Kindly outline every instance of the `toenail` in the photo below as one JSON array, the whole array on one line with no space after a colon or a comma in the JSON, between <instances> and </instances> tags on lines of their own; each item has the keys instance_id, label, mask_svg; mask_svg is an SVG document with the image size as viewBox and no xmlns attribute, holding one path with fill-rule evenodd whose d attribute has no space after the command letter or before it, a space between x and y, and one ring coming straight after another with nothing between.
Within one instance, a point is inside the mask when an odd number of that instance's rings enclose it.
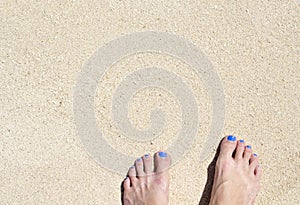
<instances>
[{"instance_id":1,"label":"toenail","mask_svg":"<svg viewBox=\"0 0 300 205\"><path fill-rule=\"evenodd\" d=\"M247 145L246 148L251 149L251 146L249 145Z\"/></svg>"},{"instance_id":2,"label":"toenail","mask_svg":"<svg viewBox=\"0 0 300 205\"><path fill-rule=\"evenodd\" d=\"M242 139L238 141L242 142L240 143L246 142Z\"/></svg>"},{"instance_id":3,"label":"toenail","mask_svg":"<svg viewBox=\"0 0 300 205\"><path fill-rule=\"evenodd\" d=\"M258 156L256 153L253 154L255 157Z\"/></svg>"},{"instance_id":4,"label":"toenail","mask_svg":"<svg viewBox=\"0 0 300 205\"><path fill-rule=\"evenodd\" d=\"M228 141L236 141L236 137L232 135L229 135L227 138Z\"/></svg>"},{"instance_id":5,"label":"toenail","mask_svg":"<svg viewBox=\"0 0 300 205\"><path fill-rule=\"evenodd\" d=\"M149 157L149 154L145 154L144 157L147 158Z\"/></svg>"},{"instance_id":6,"label":"toenail","mask_svg":"<svg viewBox=\"0 0 300 205\"><path fill-rule=\"evenodd\" d=\"M139 158L138 157L137 162L140 162L141 160L141 158Z\"/></svg>"},{"instance_id":7,"label":"toenail","mask_svg":"<svg viewBox=\"0 0 300 205\"><path fill-rule=\"evenodd\" d=\"M135 167L135 166L134 165L129 168L132 169Z\"/></svg>"},{"instance_id":8,"label":"toenail","mask_svg":"<svg viewBox=\"0 0 300 205\"><path fill-rule=\"evenodd\" d=\"M167 157L167 153L163 152L159 152L158 155L163 158Z\"/></svg>"}]
</instances>

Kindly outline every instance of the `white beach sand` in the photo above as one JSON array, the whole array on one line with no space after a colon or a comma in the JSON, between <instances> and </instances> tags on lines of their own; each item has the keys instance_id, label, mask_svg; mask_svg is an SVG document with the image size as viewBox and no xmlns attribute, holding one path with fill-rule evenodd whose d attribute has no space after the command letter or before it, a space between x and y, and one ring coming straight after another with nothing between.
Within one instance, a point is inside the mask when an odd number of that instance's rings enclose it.
<instances>
[{"instance_id":1,"label":"white beach sand","mask_svg":"<svg viewBox=\"0 0 300 205\"><path fill-rule=\"evenodd\" d=\"M300 10L298 1L281 1L277 0L265 1L157 1L96 1L84 0L62 1L4 1L0 2L1 33L0 38L0 134L0 204L94 204L109 205L120 204L120 184L124 176L110 171L100 166L88 155L79 139L74 121L73 106L73 97L75 84L84 64L98 48L122 35L143 31L155 31L170 32L182 37L195 44L210 60L220 78L224 89L226 109L225 122L222 135L233 134L248 141L259 156L264 172L261 191L256 204L281 204L298 205L300 189L299 84L300 79L299 58L300 38L299 34ZM107 141L118 151L131 156L139 156L147 152L153 153L157 150L166 149L180 129L180 108L169 94L154 88L140 93L129 103L129 117L134 125L142 129L150 125L149 112L152 106L161 106L167 114L167 126L161 136L149 143L132 142L114 126L107 126L111 120L111 93L105 87L115 89L126 73L147 65L158 64L168 70L176 73L186 81L195 93L201 119L201 123L195 143L183 158L171 170L171 185L170 196L171 204L198 204L206 181L206 169L214 155L214 149L205 161L200 162L199 157L207 133L210 127L211 103L203 84L197 76L193 76L189 67L163 54L139 54L124 59L110 68L99 85L95 99L95 110L98 126L107 137Z\"/></svg>"}]
</instances>

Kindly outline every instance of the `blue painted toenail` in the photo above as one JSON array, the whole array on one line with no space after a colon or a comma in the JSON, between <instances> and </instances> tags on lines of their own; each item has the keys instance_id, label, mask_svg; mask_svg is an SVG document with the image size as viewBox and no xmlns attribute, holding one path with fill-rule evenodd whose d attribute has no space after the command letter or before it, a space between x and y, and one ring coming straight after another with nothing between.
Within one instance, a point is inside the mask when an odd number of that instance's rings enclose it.
<instances>
[{"instance_id":1,"label":"blue painted toenail","mask_svg":"<svg viewBox=\"0 0 300 205\"><path fill-rule=\"evenodd\" d=\"M229 135L227 138L228 141L236 141L236 137L232 135Z\"/></svg>"},{"instance_id":2,"label":"blue painted toenail","mask_svg":"<svg viewBox=\"0 0 300 205\"><path fill-rule=\"evenodd\" d=\"M255 153L253 155L255 156L259 156Z\"/></svg>"},{"instance_id":3,"label":"blue painted toenail","mask_svg":"<svg viewBox=\"0 0 300 205\"><path fill-rule=\"evenodd\" d=\"M149 157L149 154L146 154L144 155L146 159L147 158Z\"/></svg>"},{"instance_id":4,"label":"blue painted toenail","mask_svg":"<svg viewBox=\"0 0 300 205\"><path fill-rule=\"evenodd\" d=\"M167 157L167 153L163 152L160 152L158 153L160 157L164 158Z\"/></svg>"},{"instance_id":5,"label":"blue painted toenail","mask_svg":"<svg viewBox=\"0 0 300 205\"><path fill-rule=\"evenodd\" d=\"M245 142L242 138L240 141L241 143Z\"/></svg>"},{"instance_id":6,"label":"blue painted toenail","mask_svg":"<svg viewBox=\"0 0 300 205\"><path fill-rule=\"evenodd\" d=\"M245 146L249 149L251 149L251 146L249 145Z\"/></svg>"},{"instance_id":7,"label":"blue painted toenail","mask_svg":"<svg viewBox=\"0 0 300 205\"><path fill-rule=\"evenodd\" d=\"M141 158L138 158L137 161L140 162L141 160Z\"/></svg>"}]
</instances>

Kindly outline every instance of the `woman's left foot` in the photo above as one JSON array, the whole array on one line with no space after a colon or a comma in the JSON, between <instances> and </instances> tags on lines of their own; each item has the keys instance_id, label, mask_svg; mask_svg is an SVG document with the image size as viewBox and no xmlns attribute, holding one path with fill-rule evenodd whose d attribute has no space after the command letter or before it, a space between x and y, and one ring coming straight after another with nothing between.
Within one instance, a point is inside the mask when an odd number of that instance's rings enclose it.
<instances>
[{"instance_id":1,"label":"woman's left foot","mask_svg":"<svg viewBox=\"0 0 300 205\"><path fill-rule=\"evenodd\" d=\"M124 205L168 205L169 197L169 175L168 170L170 166L171 162L171 158L167 153L163 152L157 152L154 156L154 170L152 164L153 158L149 155L145 155L135 161L134 166L130 167L128 173L128 177L124 181L123 185L124 189L123 200Z\"/></svg>"}]
</instances>

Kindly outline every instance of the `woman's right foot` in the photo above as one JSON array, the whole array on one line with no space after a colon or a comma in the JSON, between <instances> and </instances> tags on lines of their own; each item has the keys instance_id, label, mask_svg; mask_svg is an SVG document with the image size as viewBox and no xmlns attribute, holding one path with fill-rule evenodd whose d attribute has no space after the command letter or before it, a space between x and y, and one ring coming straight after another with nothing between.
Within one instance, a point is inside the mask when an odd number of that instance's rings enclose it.
<instances>
[{"instance_id":1,"label":"woman's right foot","mask_svg":"<svg viewBox=\"0 0 300 205\"><path fill-rule=\"evenodd\" d=\"M216 168L210 202L210 205L244 205L253 204L259 191L260 187L260 179L262 175L262 171L259 165L257 155L252 153L251 146L245 144L244 140L236 141L236 137L232 136L228 136L221 141L220 154L216 163Z\"/></svg>"}]
</instances>

